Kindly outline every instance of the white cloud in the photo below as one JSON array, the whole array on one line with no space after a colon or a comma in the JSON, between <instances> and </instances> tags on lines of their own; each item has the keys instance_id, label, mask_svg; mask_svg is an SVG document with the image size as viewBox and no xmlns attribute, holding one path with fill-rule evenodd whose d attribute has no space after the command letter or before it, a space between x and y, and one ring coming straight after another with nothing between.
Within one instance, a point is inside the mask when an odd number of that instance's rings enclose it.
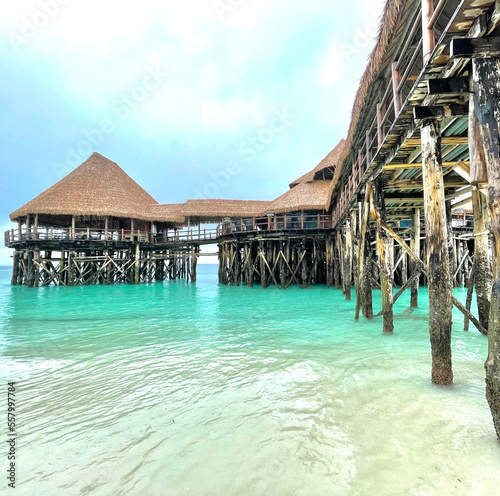
<instances>
[{"instance_id":1,"label":"white cloud","mask_svg":"<svg viewBox=\"0 0 500 496\"><path fill-rule=\"evenodd\" d=\"M339 77L342 73L343 68L345 61L340 50L339 51L336 45L331 47L327 58L321 73L321 84L325 87L331 86L338 81Z\"/></svg>"}]
</instances>

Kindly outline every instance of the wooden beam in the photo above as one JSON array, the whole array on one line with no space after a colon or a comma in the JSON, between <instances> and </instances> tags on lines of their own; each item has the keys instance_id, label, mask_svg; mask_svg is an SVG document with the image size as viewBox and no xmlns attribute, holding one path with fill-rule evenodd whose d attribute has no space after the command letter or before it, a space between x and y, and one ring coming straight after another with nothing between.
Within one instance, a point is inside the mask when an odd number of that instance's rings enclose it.
<instances>
[{"instance_id":1,"label":"wooden beam","mask_svg":"<svg viewBox=\"0 0 500 496\"><path fill-rule=\"evenodd\" d=\"M453 145L468 145L468 136L461 137L457 136L451 136L449 137L443 137L441 141L442 146ZM414 148L420 145L420 138L409 138L402 144L401 148Z\"/></svg>"},{"instance_id":2,"label":"wooden beam","mask_svg":"<svg viewBox=\"0 0 500 496\"><path fill-rule=\"evenodd\" d=\"M419 189L422 190L423 188L423 184L421 180L394 180L386 182L386 189L411 190ZM460 178L453 178L444 182L444 187L447 188L468 186L470 183Z\"/></svg>"},{"instance_id":3,"label":"wooden beam","mask_svg":"<svg viewBox=\"0 0 500 496\"><path fill-rule=\"evenodd\" d=\"M429 95L442 95L440 94L448 95L450 94L455 95L455 94L459 95L465 93L469 93L469 79L466 77L461 77L459 78L443 78L429 79L427 82L427 90Z\"/></svg>"},{"instance_id":4,"label":"wooden beam","mask_svg":"<svg viewBox=\"0 0 500 496\"><path fill-rule=\"evenodd\" d=\"M450 44L450 58L466 58L489 57L500 57L500 37L486 37L484 38L453 38Z\"/></svg>"},{"instance_id":5,"label":"wooden beam","mask_svg":"<svg viewBox=\"0 0 500 496\"><path fill-rule=\"evenodd\" d=\"M386 171L405 169L418 169L422 167L422 162L418 163L398 163L388 164L384 166L383 170ZM455 161L450 161L448 162L443 162L443 167L453 167L458 163ZM459 161L464 164L469 165L469 161Z\"/></svg>"},{"instance_id":6,"label":"wooden beam","mask_svg":"<svg viewBox=\"0 0 500 496\"><path fill-rule=\"evenodd\" d=\"M413 106L413 113L415 121L437 118L444 119L442 118L460 117L469 116L469 104L450 104L449 105L435 106Z\"/></svg>"},{"instance_id":7,"label":"wooden beam","mask_svg":"<svg viewBox=\"0 0 500 496\"><path fill-rule=\"evenodd\" d=\"M488 34L491 34L500 24L500 0L496 0L494 8L491 14L490 20L488 28Z\"/></svg>"}]
</instances>

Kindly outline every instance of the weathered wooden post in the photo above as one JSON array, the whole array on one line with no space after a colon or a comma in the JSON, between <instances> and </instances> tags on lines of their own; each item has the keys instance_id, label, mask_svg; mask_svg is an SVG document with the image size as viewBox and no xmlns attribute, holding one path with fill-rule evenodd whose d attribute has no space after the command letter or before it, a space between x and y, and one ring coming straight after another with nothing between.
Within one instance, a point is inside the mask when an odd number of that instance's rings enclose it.
<instances>
[{"instance_id":1,"label":"weathered wooden post","mask_svg":"<svg viewBox=\"0 0 500 496\"><path fill-rule=\"evenodd\" d=\"M376 179L375 188L375 203L377 207L378 214L377 223L377 237L376 242L379 265L381 288L383 323L383 333L388 334L393 333L394 329L393 318L393 296L392 273L392 257L391 248L393 245L392 240L381 226L381 221L386 222L386 215L384 194L383 187L383 181L380 177Z\"/></svg>"},{"instance_id":2,"label":"weathered wooden post","mask_svg":"<svg viewBox=\"0 0 500 496\"><path fill-rule=\"evenodd\" d=\"M261 284L262 288L267 288L269 285L268 279L266 273L266 263L265 256L264 243L263 241L259 241L259 248L260 264L260 268Z\"/></svg>"},{"instance_id":3,"label":"weathered wooden post","mask_svg":"<svg viewBox=\"0 0 500 496\"><path fill-rule=\"evenodd\" d=\"M489 319L491 291L493 281L489 259L489 239L486 226L489 222L489 218L486 199L477 188L472 193L474 221L474 261L475 267L473 276L474 280L469 282L476 284L476 294L479 320L486 330L489 326Z\"/></svg>"},{"instance_id":4,"label":"weathered wooden post","mask_svg":"<svg viewBox=\"0 0 500 496\"><path fill-rule=\"evenodd\" d=\"M452 302L452 285L450 271L448 249L448 238L441 147L441 134L439 121L430 119L423 123L421 130L422 168L423 183L428 273L429 315L429 326L432 355L432 380L435 384L444 385L452 385L453 379L451 352Z\"/></svg>"},{"instance_id":5,"label":"weathered wooden post","mask_svg":"<svg viewBox=\"0 0 500 496\"><path fill-rule=\"evenodd\" d=\"M499 130L500 112L500 58L474 58L472 64L472 97L475 115L479 129L481 140L478 140L483 151L487 169L490 222L490 229L493 236L493 284L490 309L488 335L488 356L485 364L486 376L486 395L492 415L497 437L500 443L500 134ZM474 175L471 169L471 177Z\"/></svg>"},{"instance_id":6,"label":"weathered wooden post","mask_svg":"<svg viewBox=\"0 0 500 496\"><path fill-rule=\"evenodd\" d=\"M351 301L352 277L352 236L351 225L350 220L346 220L344 227L345 245L343 253L344 255L344 267L343 276L344 292L346 301Z\"/></svg>"},{"instance_id":7,"label":"weathered wooden post","mask_svg":"<svg viewBox=\"0 0 500 496\"><path fill-rule=\"evenodd\" d=\"M134 282L135 284L139 284L140 280L140 244L138 243L136 244L135 257L135 263L134 261L135 269Z\"/></svg>"},{"instance_id":8,"label":"weathered wooden post","mask_svg":"<svg viewBox=\"0 0 500 496\"><path fill-rule=\"evenodd\" d=\"M13 267L11 283L13 285L18 285L19 270L20 260L20 254L17 250L14 252L13 259Z\"/></svg>"},{"instance_id":9,"label":"weathered wooden post","mask_svg":"<svg viewBox=\"0 0 500 496\"><path fill-rule=\"evenodd\" d=\"M71 286L75 285L75 276L76 278L75 269L75 260L74 262L75 253L70 251L68 253L68 285Z\"/></svg>"},{"instance_id":10,"label":"weathered wooden post","mask_svg":"<svg viewBox=\"0 0 500 496\"><path fill-rule=\"evenodd\" d=\"M420 209L415 209L413 217L413 222L411 242L411 248L414 253L420 258ZM419 277L416 277L411 285L411 293L410 304L411 308L418 308ZM410 272L412 276L418 269L418 266L414 260L410 259Z\"/></svg>"},{"instance_id":11,"label":"weathered wooden post","mask_svg":"<svg viewBox=\"0 0 500 496\"><path fill-rule=\"evenodd\" d=\"M370 212L370 204L372 192L372 183L367 183L365 189L365 198L363 204L361 215L360 232L358 250L358 262L357 271L355 319L359 319L360 308L366 318L373 318L371 283L371 265L370 256L371 248L369 234L367 234Z\"/></svg>"},{"instance_id":12,"label":"weathered wooden post","mask_svg":"<svg viewBox=\"0 0 500 496\"><path fill-rule=\"evenodd\" d=\"M337 231L335 235L334 244L333 251L334 249L334 283L336 289L340 289L341 285L340 270L340 262L339 243L340 233Z\"/></svg>"},{"instance_id":13,"label":"weathered wooden post","mask_svg":"<svg viewBox=\"0 0 500 496\"><path fill-rule=\"evenodd\" d=\"M200 251L200 247L196 246L193 251L192 255L191 270L191 282L196 282L197 278L197 266L198 258Z\"/></svg>"}]
</instances>

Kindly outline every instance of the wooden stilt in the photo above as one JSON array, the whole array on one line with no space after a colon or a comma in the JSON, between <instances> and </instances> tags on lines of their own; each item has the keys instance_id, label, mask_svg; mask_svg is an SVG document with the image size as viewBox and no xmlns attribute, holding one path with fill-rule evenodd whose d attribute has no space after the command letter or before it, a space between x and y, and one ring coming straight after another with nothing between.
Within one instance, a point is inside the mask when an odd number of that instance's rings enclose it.
<instances>
[{"instance_id":1,"label":"wooden stilt","mask_svg":"<svg viewBox=\"0 0 500 496\"><path fill-rule=\"evenodd\" d=\"M441 151L441 135L439 122L435 120L429 120L424 123L421 130L421 143L423 158L422 172L424 191L424 200L428 271L429 315L429 327L432 355L432 380L435 384L444 385L451 385L453 381L451 350L452 302L452 289L448 250L448 239Z\"/></svg>"},{"instance_id":2,"label":"wooden stilt","mask_svg":"<svg viewBox=\"0 0 500 496\"><path fill-rule=\"evenodd\" d=\"M355 320L359 320L360 309L363 308L363 314L369 318L373 317L373 310L370 316L371 297L371 283L365 275L366 266L366 262L369 255L370 246L367 246L367 228L369 220L370 210L370 206L372 191L372 187L371 183L367 183L365 190L365 197L361 214L360 231L357 274L356 295ZM365 292L364 283L369 284L369 302L365 302ZM364 302L366 306L362 307Z\"/></svg>"},{"instance_id":3,"label":"wooden stilt","mask_svg":"<svg viewBox=\"0 0 500 496\"><path fill-rule=\"evenodd\" d=\"M420 209L415 209L413 218L413 222L411 242L411 248L416 255L420 257ZM411 300L410 304L411 308L418 308L419 277L415 277L413 281L411 288ZM410 259L410 271L412 275L417 271L417 265L414 261Z\"/></svg>"},{"instance_id":4,"label":"wooden stilt","mask_svg":"<svg viewBox=\"0 0 500 496\"><path fill-rule=\"evenodd\" d=\"M490 58L491 59L475 58L472 63L472 89L474 111L478 124L481 138L480 142L484 152L488 178L488 189L491 232L493 236L493 287L491 297L488 334L488 356L485 364L486 376L486 396L491 410L498 441L500 442L500 132L499 128L500 112L500 102L498 96L500 92L500 59Z\"/></svg>"},{"instance_id":5,"label":"wooden stilt","mask_svg":"<svg viewBox=\"0 0 500 496\"><path fill-rule=\"evenodd\" d=\"M378 216L377 221L377 238L376 242L379 265L382 299L383 328L383 332L387 334L393 333L394 329L393 318L393 298L392 275L392 258L390 253L393 243L382 228L381 221L385 222L386 214L382 180L380 178L376 180L375 191L375 203L377 207Z\"/></svg>"},{"instance_id":6,"label":"wooden stilt","mask_svg":"<svg viewBox=\"0 0 500 496\"><path fill-rule=\"evenodd\" d=\"M344 291L346 301L351 301L352 277L352 239L351 224L349 220L346 220L344 229L345 231L345 244L343 252L344 258L344 269L343 273Z\"/></svg>"},{"instance_id":7,"label":"wooden stilt","mask_svg":"<svg viewBox=\"0 0 500 496\"><path fill-rule=\"evenodd\" d=\"M339 244L340 234L338 231L335 236L334 245L334 280L335 288L340 289L341 285L340 270L340 255Z\"/></svg>"},{"instance_id":8,"label":"wooden stilt","mask_svg":"<svg viewBox=\"0 0 500 496\"><path fill-rule=\"evenodd\" d=\"M18 285L19 272L20 260L20 253L16 251L15 250L13 257L13 267L11 283L13 285Z\"/></svg>"},{"instance_id":9,"label":"wooden stilt","mask_svg":"<svg viewBox=\"0 0 500 496\"><path fill-rule=\"evenodd\" d=\"M474 280L476 287L476 295L479 318L479 320L486 330L489 326L489 319L492 281L492 274L489 259L489 243L488 234L486 226L489 222L489 218L486 198L476 189L472 193L474 220L474 262L476 269L474 272Z\"/></svg>"},{"instance_id":10,"label":"wooden stilt","mask_svg":"<svg viewBox=\"0 0 500 496\"><path fill-rule=\"evenodd\" d=\"M140 244L138 243L136 244L135 253L135 269L134 282L135 284L139 284L140 280Z\"/></svg>"}]
</instances>

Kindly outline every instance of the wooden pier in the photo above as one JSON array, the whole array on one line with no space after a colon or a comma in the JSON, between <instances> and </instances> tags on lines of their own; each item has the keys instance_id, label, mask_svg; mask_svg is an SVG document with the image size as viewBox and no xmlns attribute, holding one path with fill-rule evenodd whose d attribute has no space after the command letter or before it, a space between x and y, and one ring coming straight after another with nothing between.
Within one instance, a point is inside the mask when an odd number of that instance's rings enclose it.
<instances>
[{"instance_id":1,"label":"wooden pier","mask_svg":"<svg viewBox=\"0 0 500 496\"><path fill-rule=\"evenodd\" d=\"M196 264L202 244L218 244L220 283L285 287L321 284L341 288L347 301L354 297L353 319L381 317L381 331L387 334L398 332L394 320L394 304L406 290L410 292L410 307L418 307L418 285L427 285L429 294L429 332L432 358L431 379L437 385L453 384L451 335L453 306L464 315L464 330L472 325L490 340L486 364L486 391L497 435L500 439L500 0L387 0L377 41L355 99L348 135L312 170L290 184L289 190L272 202L229 200L189 200L184 204L159 204L112 162L96 153L68 176L10 216L19 228L6 233L5 245L14 249L13 283L31 286L55 284L65 285L127 282L136 283L179 278L196 281ZM453 286L468 287L465 306L453 296ZM381 290L382 309L373 308L372 291ZM475 291L479 316L469 312ZM201 224L217 223L215 230L202 231Z\"/></svg>"}]
</instances>

